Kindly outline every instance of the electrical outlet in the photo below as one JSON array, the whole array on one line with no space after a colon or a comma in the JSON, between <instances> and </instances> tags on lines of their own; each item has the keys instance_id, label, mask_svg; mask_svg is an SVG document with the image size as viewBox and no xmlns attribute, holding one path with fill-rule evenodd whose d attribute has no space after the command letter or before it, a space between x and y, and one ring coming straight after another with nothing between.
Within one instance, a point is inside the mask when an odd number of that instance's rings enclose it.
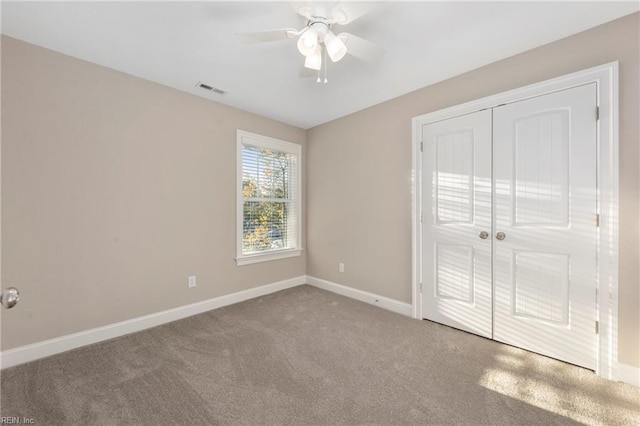
<instances>
[{"instance_id":1,"label":"electrical outlet","mask_svg":"<svg viewBox=\"0 0 640 426\"><path fill-rule=\"evenodd\" d=\"M339 271L340 273L344 273L344 264L345 263L341 262L339 264Z\"/></svg>"},{"instance_id":2,"label":"electrical outlet","mask_svg":"<svg viewBox=\"0 0 640 426\"><path fill-rule=\"evenodd\" d=\"M196 276L189 276L188 279L188 286L189 288L193 288L196 287Z\"/></svg>"}]
</instances>

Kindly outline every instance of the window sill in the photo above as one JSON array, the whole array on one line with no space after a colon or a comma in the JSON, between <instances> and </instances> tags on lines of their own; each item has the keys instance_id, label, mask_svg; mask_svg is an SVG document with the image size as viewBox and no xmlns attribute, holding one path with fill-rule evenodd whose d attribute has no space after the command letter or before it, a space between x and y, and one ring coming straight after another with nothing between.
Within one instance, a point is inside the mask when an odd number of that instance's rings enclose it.
<instances>
[{"instance_id":1,"label":"window sill","mask_svg":"<svg viewBox=\"0 0 640 426\"><path fill-rule=\"evenodd\" d=\"M273 252L261 253L242 256L236 258L236 265L239 266L275 260L283 259L293 257L300 256L302 249L287 249Z\"/></svg>"}]
</instances>

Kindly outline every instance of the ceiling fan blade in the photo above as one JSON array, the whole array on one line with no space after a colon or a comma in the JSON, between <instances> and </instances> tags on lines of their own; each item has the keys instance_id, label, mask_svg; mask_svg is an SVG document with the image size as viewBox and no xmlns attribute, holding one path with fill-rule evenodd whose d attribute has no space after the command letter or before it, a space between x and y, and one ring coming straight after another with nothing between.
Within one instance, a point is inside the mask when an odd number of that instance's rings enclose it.
<instances>
[{"instance_id":1,"label":"ceiling fan blade","mask_svg":"<svg viewBox=\"0 0 640 426\"><path fill-rule=\"evenodd\" d=\"M337 35L344 43L347 48L347 53L359 59L369 62L375 62L381 59L385 52L385 50L381 45L361 38L349 33L344 32Z\"/></svg>"},{"instance_id":2,"label":"ceiling fan blade","mask_svg":"<svg viewBox=\"0 0 640 426\"><path fill-rule=\"evenodd\" d=\"M296 13L301 16L309 20L313 17L313 10L314 10L312 2L297 1L295 2L291 2L291 5Z\"/></svg>"},{"instance_id":3,"label":"ceiling fan blade","mask_svg":"<svg viewBox=\"0 0 640 426\"><path fill-rule=\"evenodd\" d=\"M257 32L243 33L236 33L235 36L242 44L249 44L267 42L289 39L294 38L299 33L297 29L293 28L283 28L285 29L280 29Z\"/></svg>"},{"instance_id":4,"label":"ceiling fan blade","mask_svg":"<svg viewBox=\"0 0 640 426\"><path fill-rule=\"evenodd\" d=\"M341 2L334 6L331 11L331 17L335 22L336 24L343 25L349 24L372 10L372 5L361 2L355 2L343 3Z\"/></svg>"}]
</instances>

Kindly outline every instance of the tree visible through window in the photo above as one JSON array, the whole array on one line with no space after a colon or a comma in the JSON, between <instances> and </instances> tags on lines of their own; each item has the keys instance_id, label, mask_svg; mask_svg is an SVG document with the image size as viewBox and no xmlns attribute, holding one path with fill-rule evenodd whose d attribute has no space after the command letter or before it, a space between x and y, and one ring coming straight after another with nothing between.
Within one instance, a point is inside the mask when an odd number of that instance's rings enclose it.
<instances>
[{"instance_id":1,"label":"tree visible through window","mask_svg":"<svg viewBox=\"0 0 640 426\"><path fill-rule=\"evenodd\" d=\"M241 176L242 226L239 258L294 249L299 249L299 206L298 187L300 146L239 131L239 141Z\"/></svg>"}]
</instances>

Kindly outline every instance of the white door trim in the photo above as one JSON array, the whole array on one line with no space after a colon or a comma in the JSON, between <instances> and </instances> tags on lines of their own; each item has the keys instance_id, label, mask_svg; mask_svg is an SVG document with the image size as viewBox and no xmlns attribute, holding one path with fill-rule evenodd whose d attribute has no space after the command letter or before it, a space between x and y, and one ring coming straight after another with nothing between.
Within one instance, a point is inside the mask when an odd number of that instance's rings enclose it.
<instances>
[{"instance_id":1,"label":"white door trim","mask_svg":"<svg viewBox=\"0 0 640 426\"><path fill-rule=\"evenodd\" d=\"M619 145L618 122L618 63L617 61L469 102L416 117L412 121L412 306L412 313L415 318L422 319L421 283L418 281L421 276L421 219L422 167L420 154L422 137L421 130L423 125L480 110L594 82L597 86L597 103L599 107L599 119L597 127L598 161L598 210L600 217L600 225L598 239L597 313L599 322L599 334L597 339L596 374L613 381L620 379L618 363L618 211L619 197L618 193L619 161L618 153Z\"/></svg>"}]
</instances>

